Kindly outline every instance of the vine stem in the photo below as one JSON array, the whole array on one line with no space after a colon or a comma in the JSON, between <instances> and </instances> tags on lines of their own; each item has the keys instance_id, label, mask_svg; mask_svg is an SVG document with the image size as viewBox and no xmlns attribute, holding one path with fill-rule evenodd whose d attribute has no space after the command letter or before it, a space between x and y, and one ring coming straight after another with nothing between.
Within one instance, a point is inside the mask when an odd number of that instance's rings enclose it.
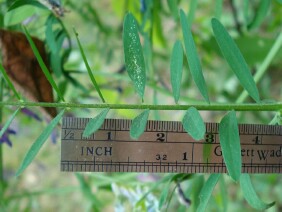
<instances>
[{"instance_id":1,"label":"vine stem","mask_svg":"<svg viewBox=\"0 0 282 212\"><path fill-rule=\"evenodd\" d=\"M3 196L2 196L3 194L4 185L3 168L3 152L2 145L0 142L0 197L2 200ZM4 100L3 99L3 79L4 78L0 77L0 101ZM2 123L2 117L3 113L2 108L0 108L0 123Z\"/></svg>"},{"instance_id":2,"label":"vine stem","mask_svg":"<svg viewBox=\"0 0 282 212\"><path fill-rule=\"evenodd\" d=\"M21 101L15 102L4 102L0 102L0 107L7 106L31 107L51 107L71 109L76 108L99 108L122 109L139 109L162 110L186 110L190 107L194 107L199 110L214 111L228 111L232 110L239 111L277 111L282 110L282 102L274 103L264 103L256 104L258 103L242 104L226 104L222 103L202 104L177 105L152 105L142 104L138 105L134 104L89 104L67 103L66 102L60 103L35 102L25 102Z\"/></svg>"}]
</instances>

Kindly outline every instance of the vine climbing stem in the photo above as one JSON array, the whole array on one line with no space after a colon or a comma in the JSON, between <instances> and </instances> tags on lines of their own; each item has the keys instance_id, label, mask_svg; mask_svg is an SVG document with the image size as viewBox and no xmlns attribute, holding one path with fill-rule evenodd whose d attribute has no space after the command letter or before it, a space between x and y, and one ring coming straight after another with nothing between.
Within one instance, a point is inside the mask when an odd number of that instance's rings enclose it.
<instances>
[{"instance_id":1,"label":"vine climbing stem","mask_svg":"<svg viewBox=\"0 0 282 212\"><path fill-rule=\"evenodd\" d=\"M2 192L4 188L4 184L3 169L3 152L2 145L0 142L0 197L2 200L2 196L3 192ZM4 84L3 79L4 78L0 77L0 100L2 103L3 97L3 86ZM1 107L0 109L0 125L2 122L2 117L3 113L2 113L3 111Z\"/></svg>"},{"instance_id":2,"label":"vine climbing stem","mask_svg":"<svg viewBox=\"0 0 282 212\"><path fill-rule=\"evenodd\" d=\"M105 108L116 109L130 109L135 110L139 109L162 110L186 110L190 107L194 107L198 110L207 111L228 111L232 110L239 111L278 111L282 110L282 102L270 103L255 103L233 104L218 103L204 104L197 104L175 105L159 105L137 104L104 104L106 103L98 104L87 104L69 103L65 102L59 103L35 102L27 102L23 101L11 102L6 102L0 101L0 107L8 106L29 107L51 107L71 109L78 108L87 108L91 109L92 108L101 109Z\"/></svg>"}]
</instances>

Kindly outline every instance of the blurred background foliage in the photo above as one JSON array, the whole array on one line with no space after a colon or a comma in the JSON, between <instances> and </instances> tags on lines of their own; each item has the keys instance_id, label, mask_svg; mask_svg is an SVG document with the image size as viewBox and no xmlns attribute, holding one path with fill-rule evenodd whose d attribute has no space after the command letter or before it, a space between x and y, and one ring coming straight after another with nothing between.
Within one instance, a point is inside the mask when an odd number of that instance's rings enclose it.
<instances>
[{"instance_id":1,"label":"blurred background foliage","mask_svg":"<svg viewBox=\"0 0 282 212\"><path fill-rule=\"evenodd\" d=\"M170 85L169 66L173 43L178 39L182 39L178 10L182 8L188 15L188 20L192 25L192 31L200 57L208 87L209 95L212 102L234 102L243 90L221 55L212 34L210 19L215 16L223 23L238 45L253 73L258 69L266 57L281 30L282 16L282 1L260 1L218 0L214 1L202 0L197 1L169 0L154 1L150 0L118 0L89 1L61 0L61 6L53 10L44 8L32 1L0 0L0 27L7 30L23 31L21 25L25 25L32 35L44 41L49 56L50 68L56 81L64 93L67 102L82 103L100 103L99 97L90 81L73 33L73 27L77 31L89 63L107 103L129 103L142 104L136 94L125 70L122 41L123 18L127 11L132 12L138 22L147 68L148 84L146 88L144 102L148 104L174 104ZM169 180L175 175L165 174L106 173L77 174L63 173L59 172L60 149L58 144L49 143L20 178L14 178L15 171L28 148L45 125L21 113L10 127L16 130L16 135L9 136L14 147L3 146L5 188L2 191L0 211L76 211L80 210L91 211L147 211L156 211L160 209L183 211L194 211L198 201L198 194L207 176L198 174L184 176L188 179L180 183L186 197L193 202L188 208L184 197L174 181ZM220 180L209 203L209 211L225 211L252 210L243 199L240 188L224 175ZM281 77L282 57L282 48L272 60L266 73L258 84L261 98L270 101L281 101L282 97ZM265 202L275 201L278 203L268 211L278 211L282 208L281 179L280 175L252 175L255 188ZM189 74L187 65L184 61L183 80L179 104L204 103ZM239 123L269 123L275 114L271 112L239 113ZM151 112L150 119L179 120L183 113L172 111L160 112ZM109 117L122 118L133 118L139 111L123 110L111 110ZM218 122L224 113L207 111L201 113L206 122ZM98 111L85 109L78 109L70 111L77 116L90 117ZM4 120L8 118L14 108L3 108ZM4 101L13 99L8 89L4 89ZM24 2L14 9L7 10L16 3ZM46 4L48 0L42 0L41 3ZM168 197L164 199L168 192Z\"/></svg>"}]
</instances>

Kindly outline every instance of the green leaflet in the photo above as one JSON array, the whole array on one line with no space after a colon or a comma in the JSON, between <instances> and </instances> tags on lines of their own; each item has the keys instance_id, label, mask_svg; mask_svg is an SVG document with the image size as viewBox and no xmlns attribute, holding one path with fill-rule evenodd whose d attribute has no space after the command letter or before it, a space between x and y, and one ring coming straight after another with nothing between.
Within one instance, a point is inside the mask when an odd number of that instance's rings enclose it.
<instances>
[{"instance_id":1,"label":"green leaflet","mask_svg":"<svg viewBox=\"0 0 282 212\"><path fill-rule=\"evenodd\" d=\"M51 75L42 58L38 50L31 37L29 33L25 27L23 27L25 34L30 45L33 51L34 55L35 55L40 66L47 79L50 83L51 85L57 93L59 97L63 102L64 100L64 98L55 82Z\"/></svg>"},{"instance_id":2,"label":"green leaflet","mask_svg":"<svg viewBox=\"0 0 282 212\"><path fill-rule=\"evenodd\" d=\"M90 76L91 82L92 82L100 97L103 103L105 103L105 100L102 94L98 85L92 72L87 60L83 49L78 37L78 33L76 32L74 28L73 29L74 33L75 33L78 45L84 62L88 72L89 78Z\"/></svg>"},{"instance_id":3,"label":"green leaflet","mask_svg":"<svg viewBox=\"0 0 282 212\"><path fill-rule=\"evenodd\" d=\"M7 12L15 9L25 5L30 5L43 9L49 9L38 1L36 0L19 0L17 1L16 1L9 7Z\"/></svg>"},{"instance_id":4,"label":"green leaflet","mask_svg":"<svg viewBox=\"0 0 282 212\"><path fill-rule=\"evenodd\" d=\"M0 70L3 76L3 77L7 83L8 85L11 89L19 101L20 99L21 101L21 96L19 94L16 90L13 84L9 78L4 68L0 62Z\"/></svg>"},{"instance_id":5,"label":"green leaflet","mask_svg":"<svg viewBox=\"0 0 282 212\"><path fill-rule=\"evenodd\" d=\"M180 94L181 81L182 77L183 61L183 52L182 45L180 41L176 41L174 45L172 54L171 58L170 69L170 75L172 87L173 94L175 102L176 103L178 102Z\"/></svg>"},{"instance_id":6,"label":"green leaflet","mask_svg":"<svg viewBox=\"0 0 282 212\"><path fill-rule=\"evenodd\" d=\"M190 107L186 112L182 121L185 131L190 135L196 140L200 140L204 138L204 136L206 129L205 125L202 118L199 113L197 109L193 107Z\"/></svg>"},{"instance_id":7,"label":"green leaflet","mask_svg":"<svg viewBox=\"0 0 282 212\"><path fill-rule=\"evenodd\" d=\"M1 138L10 125L11 123L14 119L17 114L20 110L20 108L18 108L7 121L3 127L2 128L0 132L0 138Z\"/></svg>"},{"instance_id":8,"label":"green leaflet","mask_svg":"<svg viewBox=\"0 0 282 212\"><path fill-rule=\"evenodd\" d=\"M240 186L242 190L243 194L244 197L249 204L254 208L258 210L265 210L271 207L275 204L275 202L269 203L270 204L265 203L261 200L260 200L255 191L252 185L251 180L249 174L242 174L240 178Z\"/></svg>"},{"instance_id":9,"label":"green leaflet","mask_svg":"<svg viewBox=\"0 0 282 212\"><path fill-rule=\"evenodd\" d=\"M256 28L260 26L260 25L263 21L264 19L265 21L265 15L266 17L267 13L269 10L271 4L271 0L260 0L259 6L256 13L254 18L252 22L248 25L248 29L251 30Z\"/></svg>"},{"instance_id":10,"label":"green leaflet","mask_svg":"<svg viewBox=\"0 0 282 212\"><path fill-rule=\"evenodd\" d=\"M136 21L134 17L131 13L128 13L125 17L123 29L123 35L124 55L126 68L129 75L134 84L136 91L143 101L143 98L145 89L146 79L146 74L145 63L143 54L143 50L141 45L138 33L138 30Z\"/></svg>"},{"instance_id":11,"label":"green leaflet","mask_svg":"<svg viewBox=\"0 0 282 212\"><path fill-rule=\"evenodd\" d=\"M233 180L238 181L240 177L241 173L242 162L241 159L241 150L239 133L237 121L236 117L236 113L235 111L231 111L225 115L221 121L219 125L219 133L220 143L224 160L229 174Z\"/></svg>"},{"instance_id":12,"label":"green leaflet","mask_svg":"<svg viewBox=\"0 0 282 212\"><path fill-rule=\"evenodd\" d=\"M47 20L45 24L46 26L45 34L46 38L46 43L48 46L50 50L50 60L52 69L54 73L57 77L60 77L62 74L62 64L61 60L62 60L60 52L61 52L62 44L63 41L65 37L65 35L62 30L54 29L56 28L52 26L55 25L57 21L57 19L54 15L50 15Z\"/></svg>"},{"instance_id":13,"label":"green leaflet","mask_svg":"<svg viewBox=\"0 0 282 212\"><path fill-rule=\"evenodd\" d=\"M43 131L41 134L32 145L30 149L28 151L24 159L23 160L21 165L19 169L17 170L16 175L17 176L19 176L29 165L33 160L45 142L61 119L63 115L65 110L62 110L49 124Z\"/></svg>"},{"instance_id":14,"label":"green leaflet","mask_svg":"<svg viewBox=\"0 0 282 212\"><path fill-rule=\"evenodd\" d=\"M197 209L197 212L204 212L207 206L209 200L211 196L212 192L218 181L221 175L222 174L211 174L207 181L206 182L201 190L200 195L199 193L200 203Z\"/></svg>"},{"instance_id":15,"label":"green leaflet","mask_svg":"<svg viewBox=\"0 0 282 212\"><path fill-rule=\"evenodd\" d=\"M239 49L233 40L224 27L217 19L213 18L211 22L215 38L219 46L224 57L244 88L245 88L251 97L258 103L260 102L260 99L257 87L249 69L244 58L241 53Z\"/></svg>"},{"instance_id":16,"label":"green leaflet","mask_svg":"<svg viewBox=\"0 0 282 212\"><path fill-rule=\"evenodd\" d=\"M190 28L188 24L186 16L182 9L181 11L180 9L180 18L183 34L184 42L186 53L186 55L190 71L194 81L205 100L209 103L209 98L205 81L202 71L202 69L199 58L197 53L196 48Z\"/></svg>"},{"instance_id":17,"label":"green leaflet","mask_svg":"<svg viewBox=\"0 0 282 212\"><path fill-rule=\"evenodd\" d=\"M147 109L144 111L132 120L132 122L130 130L130 137L134 139L138 139L144 131L146 127L147 122L150 110L148 109Z\"/></svg>"},{"instance_id":18,"label":"green leaflet","mask_svg":"<svg viewBox=\"0 0 282 212\"><path fill-rule=\"evenodd\" d=\"M111 108L106 108L102 110L95 118L91 119L90 120L87 124L83 133L83 137L87 137L91 135L91 134L96 132L102 125L104 123L104 119L105 119L110 109Z\"/></svg>"}]
</instances>

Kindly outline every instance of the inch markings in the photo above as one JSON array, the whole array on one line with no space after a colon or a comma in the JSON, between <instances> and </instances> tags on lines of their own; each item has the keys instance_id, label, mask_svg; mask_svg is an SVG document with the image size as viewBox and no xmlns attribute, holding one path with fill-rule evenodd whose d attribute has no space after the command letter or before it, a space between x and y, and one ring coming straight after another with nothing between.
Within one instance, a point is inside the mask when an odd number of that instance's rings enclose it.
<instances>
[{"instance_id":1,"label":"inch markings","mask_svg":"<svg viewBox=\"0 0 282 212\"><path fill-rule=\"evenodd\" d=\"M62 122L61 145L61 171L70 172L154 172L197 173L223 173L227 171L223 161L221 148L219 142L218 127L218 123L206 123L206 131L205 138L200 141L196 141L184 131L181 122L169 121L148 121L145 131L138 140L131 139L129 133L131 120L117 119L106 119L104 123L98 131L85 139L82 135L84 129L90 118L83 118L65 117ZM241 146L242 166L242 172L247 173L282 173L282 126L245 124L239 126ZM208 154L204 155L204 148L210 151Z\"/></svg>"}]
</instances>

